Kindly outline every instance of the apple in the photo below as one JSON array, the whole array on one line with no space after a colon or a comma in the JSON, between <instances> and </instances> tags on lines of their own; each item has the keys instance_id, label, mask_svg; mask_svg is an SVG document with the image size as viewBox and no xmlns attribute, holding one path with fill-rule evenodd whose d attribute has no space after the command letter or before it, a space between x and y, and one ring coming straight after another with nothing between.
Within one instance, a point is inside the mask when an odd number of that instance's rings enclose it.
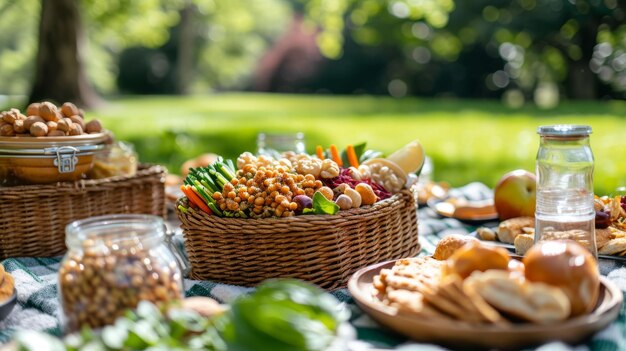
<instances>
[{"instance_id":1,"label":"apple","mask_svg":"<svg viewBox=\"0 0 626 351\"><path fill-rule=\"evenodd\" d=\"M499 181L494 189L494 204L499 215L500 220L505 220L511 218L525 216L534 217L536 202L536 178L535 174L520 169L505 174Z\"/></svg>"}]
</instances>

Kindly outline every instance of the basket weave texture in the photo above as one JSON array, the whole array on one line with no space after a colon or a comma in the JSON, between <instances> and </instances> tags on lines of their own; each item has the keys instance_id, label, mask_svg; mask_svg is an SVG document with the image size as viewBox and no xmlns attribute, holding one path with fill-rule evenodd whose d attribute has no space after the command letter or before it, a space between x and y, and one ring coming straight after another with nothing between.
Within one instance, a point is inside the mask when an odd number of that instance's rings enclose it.
<instances>
[{"instance_id":1,"label":"basket weave texture","mask_svg":"<svg viewBox=\"0 0 626 351\"><path fill-rule=\"evenodd\" d=\"M64 182L47 185L34 185L7 187L0 187L0 259L12 257L45 257L61 255L66 251L65 240L65 226L72 221L99 215L128 213L157 215L164 217L166 213L165 200L165 180L166 170L160 166L142 165L134 176L121 176L95 180L82 180L74 182Z\"/></svg>"},{"instance_id":2,"label":"basket weave texture","mask_svg":"<svg viewBox=\"0 0 626 351\"><path fill-rule=\"evenodd\" d=\"M191 265L190 278L216 281L235 285L254 286L264 280L272 278L296 278L306 280L329 290L345 287L350 276L358 269L379 262L416 255L420 249L418 238L418 227L415 197L412 192L405 190L389 198L370 206L339 212L335 215L321 215L258 219L224 218L208 215L202 211L190 209L186 214L177 210L185 240L185 246ZM184 204L187 199L181 198L178 202Z\"/></svg>"}]
</instances>

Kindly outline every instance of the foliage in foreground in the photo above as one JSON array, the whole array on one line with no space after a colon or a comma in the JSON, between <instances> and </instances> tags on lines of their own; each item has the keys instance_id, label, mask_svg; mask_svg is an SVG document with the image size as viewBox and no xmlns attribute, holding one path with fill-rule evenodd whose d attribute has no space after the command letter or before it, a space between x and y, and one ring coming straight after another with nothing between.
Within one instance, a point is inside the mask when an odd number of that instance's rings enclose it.
<instances>
[{"instance_id":1,"label":"foliage in foreground","mask_svg":"<svg viewBox=\"0 0 626 351\"><path fill-rule=\"evenodd\" d=\"M171 350L246 351L251 350L300 351L328 350L330 346L342 350L342 342L339 330L341 324L347 321L348 313L331 295L309 284L293 280L276 280L264 283L251 295L241 297L234 302L227 313L210 318L204 318L192 311L172 309L164 313L149 302L141 302L136 311L128 312L126 316L118 319L114 325L105 327L100 331L84 330L80 333L70 335L61 340L49 335L34 331L20 332L15 337L20 350L76 351L81 350Z\"/></svg>"}]
</instances>

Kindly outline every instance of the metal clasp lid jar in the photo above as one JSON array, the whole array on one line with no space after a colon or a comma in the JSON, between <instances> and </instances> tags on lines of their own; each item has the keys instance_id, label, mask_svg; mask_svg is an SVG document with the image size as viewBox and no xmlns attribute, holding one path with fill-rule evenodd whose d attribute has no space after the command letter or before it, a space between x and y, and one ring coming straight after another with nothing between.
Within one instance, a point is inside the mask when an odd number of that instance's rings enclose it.
<instances>
[{"instance_id":1,"label":"metal clasp lid jar","mask_svg":"<svg viewBox=\"0 0 626 351\"><path fill-rule=\"evenodd\" d=\"M134 309L140 301L145 300L158 304L166 304L183 298L183 286L181 270L174 256L164 241L164 223L160 217L145 215L108 215L73 222L66 227L66 243L68 251L61 263L59 271L59 291L66 333L79 330L84 326L98 328L111 324L130 309Z\"/></svg>"},{"instance_id":2,"label":"metal clasp lid jar","mask_svg":"<svg viewBox=\"0 0 626 351\"><path fill-rule=\"evenodd\" d=\"M540 146L536 157L537 195L535 217L535 242L542 240L575 240L587 248L597 257L597 250L595 240L595 218L593 184L594 159L589 140L589 136L592 132L592 127L584 125L564 125L540 126L537 131L540 136Z\"/></svg>"},{"instance_id":3,"label":"metal clasp lid jar","mask_svg":"<svg viewBox=\"0 0 626 351\"><path fill-rule=\"evenodd\" d=\"M75 136L53 137L0 137L0 184L5 185L38 184L54 183L61 181L73 181L81 179L92 168L95 154L105 149L106 143L111 137L109 132Z\"/></svg>"}]
</instances>

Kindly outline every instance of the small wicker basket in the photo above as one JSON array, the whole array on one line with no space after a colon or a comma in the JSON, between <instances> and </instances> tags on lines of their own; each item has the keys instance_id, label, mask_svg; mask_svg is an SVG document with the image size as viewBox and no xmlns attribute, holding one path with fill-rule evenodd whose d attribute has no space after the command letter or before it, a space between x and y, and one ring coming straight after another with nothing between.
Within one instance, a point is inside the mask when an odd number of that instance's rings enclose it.
<instances>
[{"instance_id":1,"label":"small wicker basket","mask_svg":"<svg viewBox=\"0 0 626 351\"><path fill-rule=\"evenodd\" d=\"M393 259L412 256L419 252L418 227L415 196L411 191L406 190L371 206L340 212L334 216L322 215L259 219L222 218L191 209L186 213L177 210L185 240L185 246L191 265L190 277L194 279L209 280L238 285L253 286L268 278L297 278L309 281L329 290L345 287L350 276L358 269L368 265ZM180 198L178 204L184 204L187 198Z\"/></svg>"},{"instance_id":2,"label":"small wicker basket","mask_svg":"<svg viewBox=\"0 0 626 351\"><path fill-rule=\"evenodd\" d=\"M135 176L121 176L95 180L84 180L46 185L34 185L7 187L0 187L0 259L12 257L46 257L60 255L66 251L65 240L65 226L72 221L89 217L110 214L132 213L165 216L165 190L164 186L166 171L163 167L145 165L140 167Z\"/></svg>"}]
</instances>

